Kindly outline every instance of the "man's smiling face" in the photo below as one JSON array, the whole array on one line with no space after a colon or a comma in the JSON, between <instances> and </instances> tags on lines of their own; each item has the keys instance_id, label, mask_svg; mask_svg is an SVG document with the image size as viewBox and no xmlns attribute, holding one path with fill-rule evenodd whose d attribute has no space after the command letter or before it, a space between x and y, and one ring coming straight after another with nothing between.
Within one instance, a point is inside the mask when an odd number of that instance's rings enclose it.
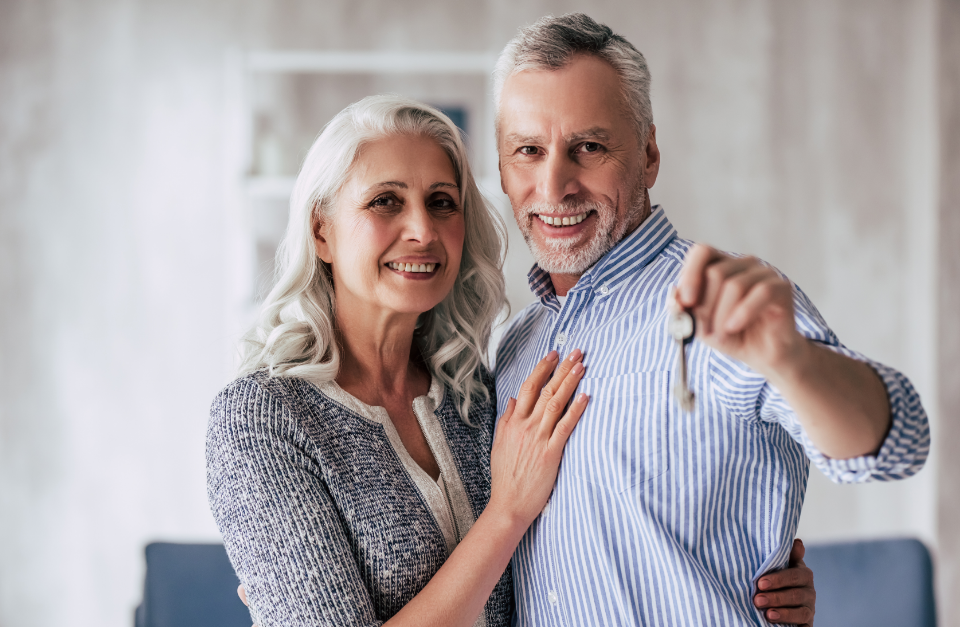
<instances>
[{"instance_id":1,"label":"man's smiling face","mask_svg":"<svg viewBox=\"0 0 960 627\"><path fill-rule=\"evenodd\" d=\"M652 124L646 146L640 147L636 123L621 95L619 76L609 62L592 55L578 55L559 70L524 70L507 78L501 94L499 134L500 171L503 190L509 196L518 225L540 266L553 275L559 292L558 275L570 275L569 285L645 219L650 209L645 190L655 182L660 160Z\"/></svg>"}]
</instances>

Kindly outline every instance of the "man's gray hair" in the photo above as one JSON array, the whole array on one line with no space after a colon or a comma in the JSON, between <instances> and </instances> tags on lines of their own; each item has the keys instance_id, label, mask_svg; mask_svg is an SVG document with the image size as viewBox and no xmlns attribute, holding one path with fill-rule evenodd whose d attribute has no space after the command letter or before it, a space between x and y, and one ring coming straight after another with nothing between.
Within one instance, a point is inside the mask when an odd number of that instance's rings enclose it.
<instances>
[{"instance_id":1,"label":"man's gray hair","mask_svg":"<svg viewBox=\"0 0 960 627\"><path fill-rule=\"evenodd\" d=\"M514 74L526 70L555 70L565 67L576 54L591 54L607 60L620 76L623 99L635 119L640 139L645 140L653 118L650 100L650 75L644 56L627 40L583 13L571 13L558 17L546 16L520 31L517 36L508 43L499 57L493 74L497 132L499 136L501 96L505 81Z\"/></svg>"}]
</instances>

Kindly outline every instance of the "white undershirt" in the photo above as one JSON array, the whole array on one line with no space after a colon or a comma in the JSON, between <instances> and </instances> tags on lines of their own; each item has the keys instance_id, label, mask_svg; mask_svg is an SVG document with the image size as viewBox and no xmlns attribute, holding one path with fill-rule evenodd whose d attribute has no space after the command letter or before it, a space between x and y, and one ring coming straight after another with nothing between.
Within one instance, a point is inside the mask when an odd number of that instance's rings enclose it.
<instances>
[{"instance_id":1,"label":"white undershirt","mask_svg":"<svg viewBox=\"0 0 960 627\"><path fill-rule=\"evenodd\" d=\"M558 300L560 304L561 309L562 309L565 303L567 297L566 295L562 296L557 295L556 297Z\"/></svg>"}]
</instances>

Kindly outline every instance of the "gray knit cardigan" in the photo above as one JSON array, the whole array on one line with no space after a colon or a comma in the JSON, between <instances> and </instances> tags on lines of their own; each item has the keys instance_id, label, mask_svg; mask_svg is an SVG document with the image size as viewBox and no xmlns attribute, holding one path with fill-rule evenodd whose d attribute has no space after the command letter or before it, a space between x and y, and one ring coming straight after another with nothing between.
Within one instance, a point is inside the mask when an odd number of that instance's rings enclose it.
<instances>
[{"instance_id":1,"label":"gray knit cardigan","mask_svg":"<svg viewBox=\"0 0 960 627\"><path fill-rule=\"evenodd\" d=\"M259 371L234 381L219 394L212 405L207 440L207 474L209 502L232 563L247 591L254 619L263 627L299 627L327 625L379 625L396 613L426 585L448 557L444 537L428 506L390 444L382 426L360 416L323 394L315 385L297 378L271 378ZM491 403L476 403L470 413L471 428L462 421L448 389L436 411L476 517L482 512L490 497L490 454L495 416L495 398L492 377L484 371L481 376L490 391ZM508 626L513 608L511 572L508 566L483 609L488 627Z\"/></svg>"}]
</instances>

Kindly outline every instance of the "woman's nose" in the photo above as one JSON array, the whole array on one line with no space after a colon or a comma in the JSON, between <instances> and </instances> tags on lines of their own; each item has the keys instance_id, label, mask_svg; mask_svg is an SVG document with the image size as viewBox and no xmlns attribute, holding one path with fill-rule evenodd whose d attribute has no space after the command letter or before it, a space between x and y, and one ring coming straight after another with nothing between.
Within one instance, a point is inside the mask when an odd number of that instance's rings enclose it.
<instances>
[{"instance_id":1,"label":"woman's nose","mask_svg":"<svg viewBox=\"0 0 960 627\"><path fill-rule=\"evenodd\" d=\"M408 241L414 241L418 242L422 245L428 245L437 239L438 235L435 223L433 217L424 203L417 203L409 206L406 212L404 228L404 239Z\"/></svg>"}]
</instances>

